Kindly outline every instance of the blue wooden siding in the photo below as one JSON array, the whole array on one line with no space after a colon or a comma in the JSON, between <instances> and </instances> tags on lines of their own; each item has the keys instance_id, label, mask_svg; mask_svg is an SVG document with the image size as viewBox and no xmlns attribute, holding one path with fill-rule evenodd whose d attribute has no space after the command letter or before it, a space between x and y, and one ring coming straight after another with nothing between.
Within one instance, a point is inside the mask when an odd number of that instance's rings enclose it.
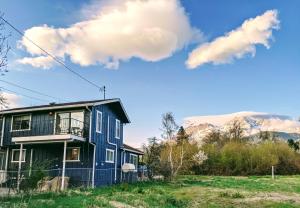
<instances>
[{"instance_id":1,"label":"blue wooden siding","mask_svg":"<svg viewBox=\"0 0 300 208\"><path fill-rule=\"evenodd\" d=\"M95 185L97 186L110 184L113 177L114 180L115 163L108 163L104 160L106 160L106 149L110 149L115 151L115 147L116 146L108 144L107 139L109 133L109 141L112 143L117 144L117 154L115 153L115 158L117 156L117 181L121 180L120 179L121 169L121 149L120 149L123 144L123 124L121 120L118 116L117 113L112 110L109 105L99 105L101 106L96 106L92 108L93 113L92 122L92 141L96 144L97 148L96 155L96 162L95 166L96 170L95 175ZM102 132L97 134L96 130L96 110L102 112ZM120 138L118 139L115 137L116 119L120 119ZM109 118L109 131L108 128L108 116Z\"/></svg>"},{"instance_id":2,"label":"blue wooden siding","mask_svg":"<svg viewBox=\"0 0 300 208\"><path fill-rule=\"evenodd\" d=\"M55 113L60 112L67 112L80 110L84 111L84 122L86 126L89 126L90 118L89 120L90 115L89 111L83 108L75 108L71 109L68 109L52 111L48 110L49 111L42 111L29 113L25 113L9 115L5 115L5 126L3 138L3 146L14 145L11 141L12 137L17 136L37 136L50 135L54 134L55 117ZM11 126L12 118L13 116L22 115L29 115L27 114L31 114L31 125L30 130L11 132Z\"/></svg>"}]
</instances>

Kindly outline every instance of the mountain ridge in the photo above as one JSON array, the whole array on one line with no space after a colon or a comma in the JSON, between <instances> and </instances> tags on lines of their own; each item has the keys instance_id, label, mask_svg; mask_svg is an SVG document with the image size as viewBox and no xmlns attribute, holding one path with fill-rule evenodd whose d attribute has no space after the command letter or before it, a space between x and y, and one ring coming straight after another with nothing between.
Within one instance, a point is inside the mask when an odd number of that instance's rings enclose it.
<instances>
[{"instance_id":1,"label":"mountain ridge","mask_svg":"<svg viewBox=\"0 0 300 208\"><path fill-rule=\"evenodd\" d=\"M292 119L291 117L284 115L273 114L261 112L243 111L229 114L218 115L204 116L196 116L188 117L184 119L183 125L187 132L192 135L193 138L201 141L207 134L213 130L218 130L222 132L226 132L229 128L234 120L238 120L241 124L244 131L245 136L255 137L261 132L273 132L278 138L286 140L290 138L295 139L300 139L300 122Z\"/></svg>"}]
</instances>

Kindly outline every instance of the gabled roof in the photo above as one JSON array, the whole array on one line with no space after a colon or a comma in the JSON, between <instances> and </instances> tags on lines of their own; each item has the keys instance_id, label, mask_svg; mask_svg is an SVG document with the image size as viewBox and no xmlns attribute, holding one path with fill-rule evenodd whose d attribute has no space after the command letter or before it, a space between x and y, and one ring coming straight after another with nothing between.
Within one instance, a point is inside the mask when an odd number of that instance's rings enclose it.
<instances>
[{"instance_id":1,"label":"gabled roof","mask_svg":"<svg viewBox=\"0 0 300 208\"><path fill-rule=\"evenodd\" d=\"M28 107L15 108L3 110L0 111L0 115L4 115L16 113L24 113L38 111L50 110L63 109L72 108L87 107L105 104L111 105L112 107L120 109L124 123L130 123L130 120L120 99L116 98L114 99L99 100L81 101L77 102L59 103L51 103L47 105L32 106Z\"/></svg>"},{"instance_id":2,"label":"gabled roof","mask_svg":"<svg viewBox=\"0 0 300 208\"><path fill-rule=\"evenodd\" d=\"M130 146L126 144L123 144L123 148L121 149L125 149L123 150L134 153L141 155L145 155L143 154L145 153L140 150L136 148Z\"/></svg>"}]
</instances>

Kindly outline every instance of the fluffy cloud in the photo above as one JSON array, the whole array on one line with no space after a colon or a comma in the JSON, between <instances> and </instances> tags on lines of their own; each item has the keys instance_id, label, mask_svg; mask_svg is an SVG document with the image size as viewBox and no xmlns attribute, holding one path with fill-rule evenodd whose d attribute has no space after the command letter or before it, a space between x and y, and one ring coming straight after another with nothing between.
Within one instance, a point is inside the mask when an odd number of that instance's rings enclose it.
<instances>
[{"instance_id":1,"label":"fluffy cloud","mask_svg":"<svg viewBox=\"0 0 300 208\"><path fill-rule=\"evenodd\" d=\"M117 68L120 61L125 61L135 57L147 61L157 61L169 57L175 52L181 49L190 43L201 39L201 34L199 30L191 27L189 20L183 8L178 0L114 0L107 4L97 3L85 8L84 12L86 19L81 21L66 28L56 28L45 25L31 28L25 31L25 35L40 45L40 46L56 56L62 58L69 57L72 62L83 66L87 66L97 64L103 64L108 68ZM23 37L20 42L20 46L30 53L32 57L19 60L20 63L26 64L30 64L35 67L48 68L52 66L51 60L47 57L35 46Z\"/></svg>"},{"instance_id":2,"label":"fluffy cloud","mask_svg":"<svg viewBox=\"0 0 300 208\"><path fill-rule=\"evenodd\" d=\"M4 107L8 108L13 108L20 107L21 97L15 94L6 92L1 92L1 94L6 100L7 106Z\"/></svg>"},{"instance_id":3,"label":"fluffy cloud","mask_svg":"<svg viewBox=\"0 0 300 208\"><path fill-rule=\"evenodd\" d=\"M264 45L266 48L270 48L269 41L272 37L272 29L279 29L279 21L277 17L277 10L270 10L259 16L246 20L240 27L228 33L223 36L217 38L211 42L202 44L197 48L189 54L189 58L186 62L187 68L193 69L202 65L206 63L221 64L229 63L236 58L237 59L244 57L247 54L255 55L256 50L255 46L258 44Z\"/></svg>"},{"instance_id":4,"label":"fluffy cloud","mask_svg":"<svg viewBox=\"0 0 300 208\"><path fill-rule=\"evenodd\" d=\"M54 63L52 58L48 56L39 56L37 57L25 57L21 59L17 60L17 62L23 64L27 64L31 65L36 68L48 69L52 67L55 63Z\"/></svg>"}]
</instances>

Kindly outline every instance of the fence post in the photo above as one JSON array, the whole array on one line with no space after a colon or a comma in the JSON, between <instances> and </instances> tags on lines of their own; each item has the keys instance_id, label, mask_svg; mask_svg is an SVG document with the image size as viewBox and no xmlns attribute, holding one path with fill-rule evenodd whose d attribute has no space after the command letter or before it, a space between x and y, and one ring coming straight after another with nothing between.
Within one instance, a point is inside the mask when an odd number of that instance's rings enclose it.
<instances>
[{"instance_id":1,"label":"fence post","mask_svg":"<svg viewBox=\"0 0 300 208\"><path fill-rule=\"evenodd\" d=\"M275 177L274 170L274 166L272 166L272 178L274 181Z\"/></svg>"}]
</instances>

